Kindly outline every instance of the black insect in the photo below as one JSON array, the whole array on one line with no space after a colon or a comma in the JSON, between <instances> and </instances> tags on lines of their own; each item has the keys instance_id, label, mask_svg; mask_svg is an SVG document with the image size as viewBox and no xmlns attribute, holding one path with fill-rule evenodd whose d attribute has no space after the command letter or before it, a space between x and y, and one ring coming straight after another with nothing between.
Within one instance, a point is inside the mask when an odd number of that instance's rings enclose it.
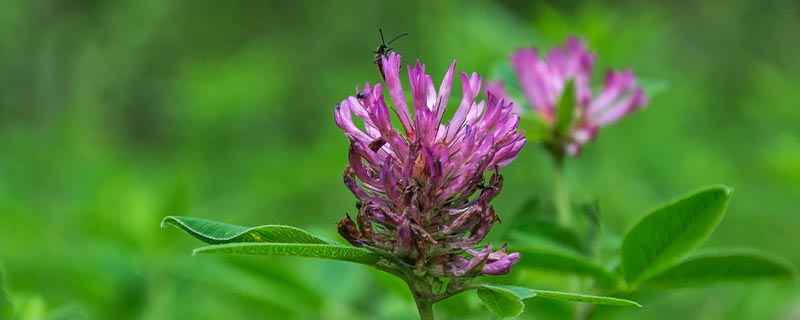
<instances>
[{"instance_id":1,"label":"black insect","mask_svg":"<svg viewBox=\"0 0 800 320\"><path fill-rule=\"evenodd\" d=\"M381 29L379 29L381 39L381 43L374 52L375 56L374 62L377 66L382 79L385 80L385 75L383 71L382 61L382 57L386 56L390 53L394 51L394 49L388 46L396 40L404 36L408 35L408 33L404 33L399 35L395 37L387 43L384 39L384 36Z\"/></svg>"}]
</instances>

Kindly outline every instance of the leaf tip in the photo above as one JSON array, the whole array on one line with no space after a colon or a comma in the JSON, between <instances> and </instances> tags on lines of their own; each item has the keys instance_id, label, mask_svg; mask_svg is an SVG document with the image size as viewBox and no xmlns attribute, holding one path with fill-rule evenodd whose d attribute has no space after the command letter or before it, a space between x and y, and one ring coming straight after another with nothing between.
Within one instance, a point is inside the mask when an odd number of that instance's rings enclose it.
<instances>
[{"instance_id":1,"label":"leaf tip","mask_svg":"<svg viewBox=\"0 0 800 320\"><path fill-rule=\"evenodd\" d=\"M726 195L727 196L729 197L733 195L734 191L734 188L729 186L721 185L720 187L723 189Z\"/></svg>"},{"instance_id":2,"label":"leaf tip","mask_svg":"<svg viewBox=\"0 0 800 320\"><path fill-rule=\"evenodd\" d=\"M160 223L160 228L165 228L170 224L169 221L174 219L173 216L166 216L165 219L164 217Z\"/></svg>"},{"instance_id":3,"label":"leaf tip","mask_svg":"<svg viewBox=\"0 0 800 320\"><path fill-rule=\"evenodd\" d=\"M724 184L716 184L705 187L698 192L707 192L722 193L724 196L729 198L734 192L734 188Z\"/></svg>"}]
</instances>

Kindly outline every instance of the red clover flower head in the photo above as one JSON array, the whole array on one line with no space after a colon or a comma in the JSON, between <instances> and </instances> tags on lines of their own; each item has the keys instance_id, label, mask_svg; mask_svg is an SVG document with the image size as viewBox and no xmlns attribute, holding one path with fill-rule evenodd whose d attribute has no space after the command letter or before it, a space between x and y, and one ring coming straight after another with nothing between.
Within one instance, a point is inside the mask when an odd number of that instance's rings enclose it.
<instances>
[{"instance_id":1,"label":"red clover flower head","mask_svg":"<svg viewBox=\"0 0 800 320\"><path fill-rule=\"evenodd\" d=\"M522 91L528 101L547 123L554 127L556 120L556 105L569 81L574 80L576 100L576 114L575 121L568 135L558 142L558 148L574 155L579 153L583 144L588 143L596 137L600 128L616 121L633 111L644 107L648 101L641 86L637 85L635 76L630 69L622 71L610 70L606 73L605 84L599 94L594 97L590 85L590 79L594 66L595 56L587 50L586 42L570 36L565 46L552 49L546 57L540 56L535 48L525 48L517 50L512 56L512 63L518 77ZM487 90L497 96L510 99L501 82L487 84Z\"/></svg>"},{"instance_id":2,"label":"red clover flower head","mask_svg":"<svg viewBox=\"0 0 800 320\"><path fill-rule=\"evenodd\" d=\"M348 215L339 222L339 233L354 246L374 248L396 257L409 266L434 277L471 276L481 274L506 274L519 259L519 253L506 253L505 247L493 252L491 244L475 250L498 218L489 202L498 195L503 181L497 170L511 162L526 142L522 132L518 131L519 117L513 113L513 103L490 94L487 101L476 101L483 80L476 74L459 73L463 89L461 100L454 114L445 124L445 112L450 96L455 66L454 60L437 91L424 66L418 62L412 67L407 65L411 98L409 103L400 80L400 55L393 53L380 58L386 83L368 84L336 106L335 121L350 141L349 162L344 174L344 183L357 198L358 215L355 222ZM363 128L354 122L353 115L363 120ZM383 94L384 85L390 94L388 104ZM487 182L485 172L493 172ZM401 129L393 127L393 120L400 125Z\"/></svg>"}]
</instances>

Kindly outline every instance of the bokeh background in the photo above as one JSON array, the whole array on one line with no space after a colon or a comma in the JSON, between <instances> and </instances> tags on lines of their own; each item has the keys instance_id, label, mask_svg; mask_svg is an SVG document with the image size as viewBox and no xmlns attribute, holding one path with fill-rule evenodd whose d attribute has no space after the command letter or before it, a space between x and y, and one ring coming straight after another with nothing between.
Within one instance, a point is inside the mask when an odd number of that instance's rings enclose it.
<instances>
[{"instance_id":1,"label":"bokeh background","mask_svg":"<svg viewBox=\"0 0 800 320\"><path fill-rule=\"evenodd\" d=\"M650 3L635 1L324 1L49 1L3 0L0 4L0 267L8 297L32 319L416 319L413 301L401 282L359 265L297 258L189 256L199 242L174 229L160 229L159 222L166 215L189 215L243 225L292 224L336 240L334 222L354 209L354 199L341 182L348 142L332 120L333 105L354 93L355 84L380 81L370 53L379 44L378 27L388 34L412 33L393 45L409 63L420 58L438 79L455 58L458 70L492 75L519 46L552 47L572 34L584 37L599 55L598 69L632 67L639 76L660 80L669 87L654 97L648 109L604 130L579 159L569 160L568 179L576 199L599 199L608 235L622 235L637 219L661 203L708 184L724 183L736 189L725 219L705 246L748 246L778 253L800 266L800 37L800 4L796 1L681 1ZM800 319L800 289L796 283L758 282L635 295L646 308L602 311L598 319ZM495 203L500 216L519 209L531 196L550 196L553 169L544 151L531 143L505 171L506 187ZM441 318L491 318L471 293L441 304L435 309ZM531 300L522 318L557 318L558 307ZM519 269L510 276L512 282L541 287L539 272Z\"/></svg>"}]
</instances>

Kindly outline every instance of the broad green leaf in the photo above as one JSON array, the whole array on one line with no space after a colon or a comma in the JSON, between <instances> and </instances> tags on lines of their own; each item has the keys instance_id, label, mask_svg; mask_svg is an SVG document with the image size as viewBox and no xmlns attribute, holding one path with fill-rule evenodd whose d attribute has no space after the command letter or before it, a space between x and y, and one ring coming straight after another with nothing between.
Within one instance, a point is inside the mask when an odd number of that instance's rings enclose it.
<instances>
[{"instance_id":1,"label":"broad green leaf","mask_svg":"<svg viewBox=\"0 0 800 320\"><path fill-rule=\"evenodd\" d=\"M374 265L380 260L379 256L361 248L324 244L277 243L231 243L202 247L194 250L194 254L203 253L239 254L248 255L275 256L295 256L328 259L353 262L369 265Z\"/></svg>"},{"instance_id":2,"label":"broad green leaf","mask_svg":"<svg viewBox=\"0 0 800 320\"><path fill-rule=\"evenodd\" d=\"M588 295L554 291L541 290L533 289L537 297L559 300L582 302L604 305L623 306L632 306L641 307L641 305L633 301L624 299L609 297Z\"/></svg>"},{"instance_id":3,"label":"broad green leaf","mask_svg":"<svg viewBox=\"0 0 800 320\"><path fill-rule=\"evenodd\" d=\"M731 188L723 187L712 187L671 203L647 215L626 234L622 246L622 269L625 278L629 284L635 284L639 279L650 276L671 266L684 255L708 237L722 218L725 209L732 192Z\"/></svg>"},{"instance_id":4,"label":"broad green leaf","mask_svg":"<svg viewBox=\"0 0 800 320\"><path fill-rule=\"evenodd\" d=\"M510 290L493 286L483 285L477 289L477 294L482 304L495 315L500 318L508 318L515 317L522 313L524 305L520 298L512 291Z\"/></svg>"},{"instance_id":5,"label":"broad green leaf","mask_svg":"<svg viewBox=\"0 0 800 320\"><path fill-rule=\"evenodd\" d=\"M796 276L796 269L788 262L779 257L765 253L752 250L732 250L727 252L723 251L708 253L687 258L671 268L644 281L643 285L658 287L679 287L699 285L716 282L744 281L766 279L789 279Z\"/></svg>"},{"instance_id":6,"label":"broad green leaf","mask_svg":"<svg viewBox=\"0 0 800 320\"><path fill-rule=\"evenodd\" d=\"M206 243L211 244L241 243L245 242L254 243L293 243L316 244L328 244L328 242L305 231L291 226L275 225L269 225L254 227L246 227L228 224L205 219L175 216L167 216L162 222L162 227L169 225L180 229L200 240Z\"/></svg>"},{"instance_id":7,"label":"broad green leaf","mask_svg":"<svg viewBox=\"0 0 800 320\"><path fill-rule=\"evenodd\" d=\"M566 136L568 135L574 119L576 103L576 93L575 82L574 79L568 82L562 93L556 108L556 125L555 129L559 136Z\"/></svg>"},{"instance_id":8,"label":"broad green leaf","mask_svg":"<svg viewBox=\"0 0 800 320\"><path fill-rule=\"evenodd\" d=\"M616 277L605 269L582 257L560 251L537 248L522 248L514 250L521 253L521 259L517 265L553 271L592 277L599 282L608 285L613 285L618 281Z\"/></svg>"}]
</instances>

